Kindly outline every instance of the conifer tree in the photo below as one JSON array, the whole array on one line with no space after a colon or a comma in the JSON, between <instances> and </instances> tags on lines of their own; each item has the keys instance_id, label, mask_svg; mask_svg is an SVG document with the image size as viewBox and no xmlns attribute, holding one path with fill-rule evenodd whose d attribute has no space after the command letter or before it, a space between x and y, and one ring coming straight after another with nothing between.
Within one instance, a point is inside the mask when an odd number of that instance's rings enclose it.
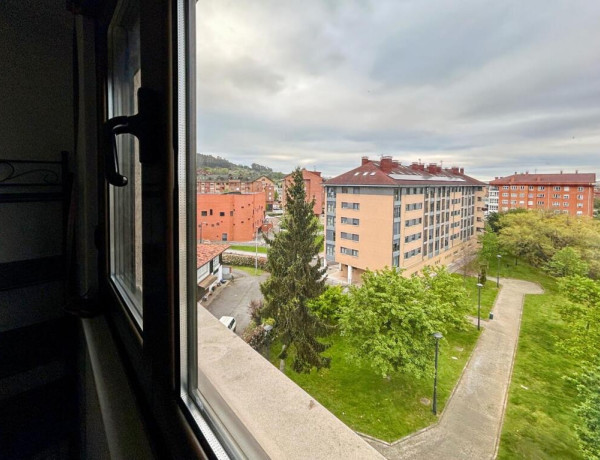
<instances>
[{"instance_id":1,"label":"conifer tree","mask_svg":"<svg viewBox=\"0 0 600 460\"><path fill-rule=\"evenodd\" d=\"M307 202L302 172L298 167L293 173L293 183L286 190L286 206L282 224L283 231L279 233L272 239L265 238L269 246L267 268L271 275L261 286L265 305L261 315L275 319L275 329L283 345L279 358L281 371L291 346L295 352L292 368L297 372L309 372L312 367L320 368L329 366L329 359L320 355L328 346L317 340L329 333L329 328L309 310L308 302L322 294L325 289L324 277L326 269L321 267L320 260L314 261L313 257L317 255L324 239L318 235L319 223L313 212L314 202Z\"/></svg>"}]
</instances>

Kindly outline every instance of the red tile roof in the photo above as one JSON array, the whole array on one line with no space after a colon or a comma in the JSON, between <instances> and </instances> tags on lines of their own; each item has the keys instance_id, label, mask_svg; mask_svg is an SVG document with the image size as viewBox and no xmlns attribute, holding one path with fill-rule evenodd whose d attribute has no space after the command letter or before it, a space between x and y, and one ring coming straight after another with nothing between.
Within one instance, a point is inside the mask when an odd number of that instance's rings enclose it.
<instances>
[{"instance_id":1,"label":"red tile roof","mask_svg":"<svg viewBox=\"0 0 600 460\"><path fill-rule=\"evenodd\" d=\"M578 173L556 174L517 174L500 178L490 181L490 185L523 184L546 184L544 185L565 184L592 185L596 182L596 177L595 173Z\"/></svg>"},{"instance_id":2,"label":"red tile roof","mask_svg":"<svg viewBox=\"0 0 600 460\"><path fill-rule=\"evenodd\" d=\"M197 268L202 266L209 262L215 257L219 255L229 248L229 245L225 244L197 244Z\"/></svg>"},{"instance_id":3,"label":"red tile roof","mask_svg":"<svg viewBox=\"0 0 600 460\"><path fill-rule=\"evenodd\" d=\"M406 185L411 186L434 185L470 185L485 186L486 184L464 174L464 170L456 168L445 168L432 164L427 166L423 164L402 165L398 162L388 159L382 168L382 161L370 161L365 158L362 165L352 170L326 181L325 185L352 185L393 186Z\"/></svg>"}]
</instances>

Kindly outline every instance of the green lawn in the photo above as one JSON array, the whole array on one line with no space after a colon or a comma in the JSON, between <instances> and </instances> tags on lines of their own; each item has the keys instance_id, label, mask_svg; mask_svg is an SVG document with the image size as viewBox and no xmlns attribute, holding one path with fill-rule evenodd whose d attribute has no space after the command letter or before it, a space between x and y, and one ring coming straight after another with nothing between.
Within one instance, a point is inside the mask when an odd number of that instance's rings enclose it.
<instances>
[{"instance_id":1,"label":"green lawn","mask_svg":"<svg viewBox=\"0 0 600 460\"><path fill-rule=\"evenodd\" d=\"M572 409L576 402L576 390L564 380L564 376L576 371L577 364L570 356L556 348L557 338L565 335L567 331L557 312L557 305L560 301L555 280L527 265L519 263L516 267L511 264L507 269L504 265L500 276L510 275L515 278L537 281L544 287L546 293L542 295L527 295L525 301L517 355L510 388L508 404L504 422L498 458L503 459L533 458L538 459L571 459L582 458L579 452L573 427L576 419Z\"/></svg>"},{"instance_id":2,"label":"green lawn","mask_svg":"<svg viewBox=\"0 0 600 460\"><path fill-rule=\"evenodd\" d=\"M236 270L239 270L254 276L254 275L259 276L268 272L259 268L255 269L254 267L243 266L233 265L233 268L234 266Z\"/></svg>"},{"instance_id":3,"label":"green lawn","mask_svg":"<svg viewBox=\"0 0 600 460\"><path fill-rule=\"evenodd\" d=\"M256 247L251 245L232 245L228 248L234 250L235 250L252 253L254 254L256 251ZM258 253L265 254L267 253L267 249L266 247L258 246Z\"/></svg>"},{"instance_id":4,"label":"green lawn","mask_svg":"<svg viewBox=\"0 0 600 460\"><path fill-rule=\"evenodd\" d=\"M488 279L481 291L481 319L487 319L495 301L498 291L495 280ZM472 308L469 314L475 317L477 316L478 297L477 278L475 277L468 277L464 278L462 275L457 274L453 275L465 280L465 286L468 292Z\"/></svg>"},{"instance_id":5,"label":"green lawn","mask_svg":"<svg viewBox=\"0 0 600 460\"><path fill-rule=\"evenodd\" d=\"M291 370L291 356L287 360L286 374L352 429L388 441L393 441L431 424L437 419L431 414L431 405L424 405L420 402L421 398L432 399L433 377L418 380L399 374L388 380L373 372L368 365L357 366L346 359L351 349L343 337L335 335L323 341L333 344L324 354L332 358L331 368L318 371L314 370L309 374L298 374ZM453 333L440 342L440 352L438 390L438 415L442 411L449 396L457 381L478 337L475 327L466 332ZM274 344L271 351L272 362L278 365L278 361L275 357L280 350L280 345ZM434 347L432 342L432 361Z\"/></svg>"}]
</instances>

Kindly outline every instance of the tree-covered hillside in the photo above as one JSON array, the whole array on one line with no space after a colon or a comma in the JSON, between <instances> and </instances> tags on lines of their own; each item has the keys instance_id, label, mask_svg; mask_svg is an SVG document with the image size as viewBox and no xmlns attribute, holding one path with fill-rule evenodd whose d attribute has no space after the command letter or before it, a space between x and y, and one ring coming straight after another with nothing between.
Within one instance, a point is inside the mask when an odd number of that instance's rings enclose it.
<instances>
[{"instance_id":1,"label":"tree-covered hillside","mask_svg":"<svg viewBox=\"0 0 600 460\"><path fill-rule=\"evenodd\" d=\"M226 180L230 176L235 179L248 180L253 180L264 175L275 181L281 180L286 175L280 172L275 172L270 168L253 162L250 166L235 164L219 156L197 153L197 168L204 171L209 175L214 175Z\"/></svg>"}]
</instances>

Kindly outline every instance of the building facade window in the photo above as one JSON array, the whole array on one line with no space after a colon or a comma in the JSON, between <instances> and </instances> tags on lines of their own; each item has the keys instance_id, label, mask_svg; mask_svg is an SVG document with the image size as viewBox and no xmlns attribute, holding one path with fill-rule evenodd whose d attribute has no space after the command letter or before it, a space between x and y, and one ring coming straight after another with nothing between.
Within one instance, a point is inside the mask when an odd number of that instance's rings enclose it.
<instances>
[{"instance_id":1,"label":"building facade window","mask_svg":"<svg viewBox=\"0 0 600 460\"><path fill-rule=\"evenodd\" d=\"M410 219L405 221L405 226L408 227L420 224L422 223L422 218L417 218L413 219Z\"/></svg>"},{"instance_id":2,"label":"building facade window","mask_svg":"<svg viewBox=\"0 0 600 460\"><path fill-rule=\"evenodd\" d=\"M358 210L360 209L360 205L359 203L347 202L342 202L341 205L342 209L347 209Z\"/></svg>"},{"instance_id":3,"label":"building facade window","mask_svg":"<svg viewBox=\"0 0 600 460\"><path fill-rule=\"evenodd\" d=\"M359 241L359 235L357 234L349 233L345 232L341 232L340 237L343 239L351 240L355 241Z\"/></svg>"},{"instance_id":4,"label":"building facade window","mask_svg":"<svg viewBox=\"0 0 600 460\"><path fill-rule=\"evenodd\" d=\"M355 218L353 218L341 217L341 224L353 225L358 226L359 224L359 219Z\"/></svg>"},{"instance_id":5,"label":"building facade window","mask_svg":"<svg viewBox=\"0 0 600 460\"><path fill-rule=\"evenodd\" d=\"M423 203L413 203L411 204L407 204L406 207L406 211L418 210L423 208Z\"/></svg>"},{"instance_id":6,"label":"building facade window","mask_svg":"<svg viewBox=\"0 0 600 460\"><path fill-rule=\"evenodd\" d=\"M358 257L358 251L359 250L342 247L340 249L341 254L349 255L351 256Z\"/></svg>"}]
</instances>

